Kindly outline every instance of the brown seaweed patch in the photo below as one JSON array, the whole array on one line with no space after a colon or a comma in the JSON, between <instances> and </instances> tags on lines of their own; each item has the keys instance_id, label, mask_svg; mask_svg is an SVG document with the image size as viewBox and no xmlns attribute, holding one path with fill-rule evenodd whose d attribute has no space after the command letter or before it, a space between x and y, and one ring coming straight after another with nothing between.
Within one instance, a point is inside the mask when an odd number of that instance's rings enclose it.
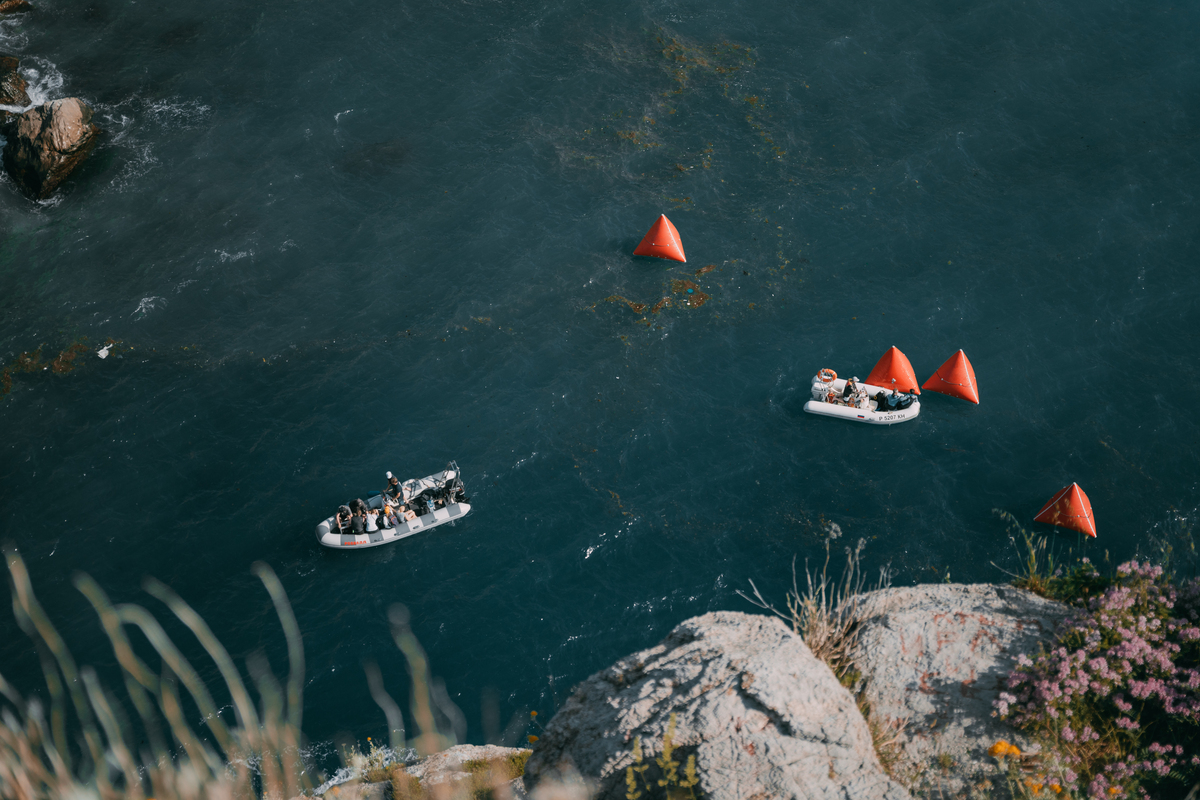
<instances>
[{"instance_id":1,"label":"brown seaweed patch","mask_svg":"<svg viewBox=\"0 0 1200 800\"><path fill-rule=\"evenodd\" d=\"M75 361L79 356L90 351L91 347L86 342L86 337L82 337L69 344L48 361L43 358L44 345L40 345L36 350L23 352L18 355L0 371L0 397L6 396L12 391L14 374L28 373L50 372L57 375L65 375L81 365ZM109 338L105 341L106 349L115 347L120 341Z\"/></svg>"},{"instance_id":2,"label":"brown seaweed patch","mask_svg":"<svg viewBox=\"0 0 1200 800\"><path fill-rule=\"evenodd\" d=\"M697 284L690 280L685 279L681 280L672 280L672 291L676 294L682 294L688 307L693 308L697 308L703 305L710 299L709 295L700 290Z\"/></svg>"},{"instance_id":3,"label":"brown seaweed patch","mask_svg":"<svg viewBox=\"0 0 1200 800\"><path fill-rule=\"evenodd\" d=\"M716 269L716 264L709 264L695 271L695 276L700 276L710 272Z\"/></svg>"},{"instance_id":4,"label":"brown seaweed patch","mask_svg":"<svg viewBox=\"0 0 1200 800\"><path fill-rule=\"evenodd\" d=\"M651 313L656 314L660 312L665 307L671 304L670 298L664 295L651 309Z\"/></svg>"},{"instance_id":5,"label":"brown seaweed patch","mask_svg":"<svg viewBox=\"0 0 1200 800\"><path fill-rule=\"evenodd\" d=\"M81 342L76 342L59 353L55 359L50 363L50 370L56 374L64 374L69 372L75 368L74 362L77 357L83 353L88 352L89 348Z\"/></svg>"},{"instance_id":6,"label":"brown seaweed patch","mask_svg":"<svg viewBox=\"0 0 1200 800\"><path fill-rule=\"evenodd\" d=\"M629 306L630 309L639 314L643 313L646 309L646 305L642 303L637 303L619 295L613 295L606 298L606 302L622 302Z\"/></svg>"},{"instance_id":7,"label":"brown seaweed patch","mask_svg":"<svg viewBox=\"0 0 1200 800\"><path fill-rule=\"evenodd\" d=\"M36 371L44 366L42 359L42 348L40 345L35 351L29 352L23 352L18 355L10 365L9 368L16 372L23 372L27 373Z\"/></svg>"}]
</instances>

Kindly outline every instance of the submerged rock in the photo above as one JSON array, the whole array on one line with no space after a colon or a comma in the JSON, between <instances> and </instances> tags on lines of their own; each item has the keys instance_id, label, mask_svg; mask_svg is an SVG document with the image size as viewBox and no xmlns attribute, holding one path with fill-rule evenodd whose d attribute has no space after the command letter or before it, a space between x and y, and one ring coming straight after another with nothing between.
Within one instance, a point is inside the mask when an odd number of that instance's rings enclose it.
<instances>
[{"instance_id":1,"label":"submerged rock","mask_svg":"<svg viewBox=\"0 0 1200 800\"><path fill-rule=\"evenodd\" d=\"M5 55L0 55L0 105L15 106L22 108L29 106L31 101L27 92L27 83L18 71L19 59Z\"/></svg>"},{"instance_id":2,"label":"submerged rock","mask_svg":"<svg viewBox=\"0 0 1200 800\"><path fill-rule=\"evenodd\" d=\"M970 791L1004 794L994 760L986 752L999 738L1016 744L1025 752L1033 743L993 715L993 705L1020 653L1035 654L1042 643L1051 646L1056 625L1069 613L1066 606L1009 586L940 584L881 590L864 595L858 647L853 660L862 676L864 695L877 722L907 723L900 734L903 747L901 762L893 771L913 785L943 792L947 797Z\"/></svg>"},{"instance_id":3,"label":"submerged rock","mask_svg":"<svg viewBox=\"0 0 1200 800\"><path fill-rule=\"evenodd\" d=\"M100 131L92 122L92 109L79 98L66 98L47 103L29 110L15 118L6 132L8 139L3 156L4 167L16 184L33 199L45 199L81 163L94 146Z\"/></svg>"},{"instance_id":4,"label":"submerged rock","mask_svg":"<svg viewBox=\"0 0 1200 800\"><path fill-rule=\"evenodd\" d=\"M27 12L33 10L32 4L26 0L0 0L0 14Z\"/></svg>"},{"instance_id":5,"label":"submerged rock","mask_svg":"<svg viewBox=\"0 0 1200 800\"><path fill-rule=\"evenodd\" d=\"M568 764L598 782L598 798L613 800L626 797L627 767L635 766L635 740L639 740L646 779L660 778L653 759L662 753L664 739L673 716L678 778L685 779L687 756L694 755L700 793L709 800L749 800L753 798L871 798L875 800L907 800L909 793L885 774L876 755L868 727L850 694L792 631L776 618L731 612L715 612L683 622L658 646L627 657L583 682L549 724L528 765L526 785L532 787Z\"/></svg>"}]
</instances>

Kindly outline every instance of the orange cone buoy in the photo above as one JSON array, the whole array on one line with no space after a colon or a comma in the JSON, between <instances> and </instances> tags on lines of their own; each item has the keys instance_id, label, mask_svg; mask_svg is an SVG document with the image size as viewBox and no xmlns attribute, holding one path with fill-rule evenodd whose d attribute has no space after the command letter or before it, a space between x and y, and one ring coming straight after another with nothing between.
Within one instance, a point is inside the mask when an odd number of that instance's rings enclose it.
<instances>
[{"instance_id":1,"label":"orange cone buoy","mask_svg":"<svg viewBox=\"0 0 1200 800\"><path fill-rule=\"evenodd\" d=\"M1056 526L1078 531L1092 538L1097 536L1090 500L1076 482L1058 492L1035 517L1035 521L1047 523Z\"/></svg>"},{"instance_id":2,"label":"orange cone buoy","mask_svg":"<svg viewBox=\"0 0 1200 800\"><path fill-rule=\"evenodd\" d=\"M635 250L633 255L654 257L686 262L686 260L678 231L665 215L661 215Z\"/></svg>"},{"instance_id":3,"label":"orange cone buoy","mask_svg":"<svg viewBox=\"0 0 1200 800\"><path fill-rule=\"evenodd\" d=\"M979 397L975 374L972 366L961 349L952 356L923 384L921 388L966 400L978 404Z\"/></svg>"},{"instance_id":4,"label":"orange cone buoy","mask_svg":"<svg viewBox=\"0 0 1200 800\"><path fill-rule=\"evenodd\" d=\"M892 346L880 359L866 379L867 384L893 389L900 392L920 394L920 389L918 385L914 370L909 360L897 347Z\"/></svg>"}]
</instances>

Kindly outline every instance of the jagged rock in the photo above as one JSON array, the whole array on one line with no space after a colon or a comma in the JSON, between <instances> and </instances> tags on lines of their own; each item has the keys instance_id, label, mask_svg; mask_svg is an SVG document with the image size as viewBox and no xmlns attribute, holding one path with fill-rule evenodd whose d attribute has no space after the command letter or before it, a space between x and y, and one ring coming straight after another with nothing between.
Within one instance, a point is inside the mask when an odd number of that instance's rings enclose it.
<instances>
[{"instance_id":1,"label":"jagged rock","mask_svg":"<svg viewBox=\"0 0 1200 800\"><path fill-rule=\"evenodd\" d=\"M639 736L646 764L660 753L671 715L676 715L677 760L683 763L694 753L702 793L709 800L749 800L753 798L869 798L873 800L908 800L910 793L887 777L878 761L867 726L850 694L796 635L776 618L731 612L715 612L683 622L659 645L623 659L584 681L550 722L527 767L526 785L532 787L567 762L598 783L598 799L625 798L626 767L633 764L634 739Z\"/></svg>"},{"instance_id":2,"label":"jagged rock","mask_svg":"<svg viewBox=\"0 0 1200 800\"><path fill-rule=\"evenodd\" d=\"M525 759L531 751L492 745L457 745L406 767L405 772L420 780L422 788L434 796L459 796L458 785L471 781L476 776L482 776L492 769L497 770L493 780L505 782L511 796L522 799L525 795L521 776ZM510 774L503 771L509 768L513 769Z\"/></svg>"},{"instance_id":3,"label":"jagged rock","mask_svg":"<svg viewBox=\"0 0 1200 800\"><path fill-rule=\"evenodd\" d=\"M17 117L6 132L8 142L4 149L3 162L7 172L22 190L35 199L45 199L92 150L100 131L92 122L92 109L78 98L66 98L47 103L29 110Z\"/></svg>"},{"instance_id":4,"label":"jagged rock","mask_svg":"<svg viewBox=\"0 0 1200 800\"><path fill-rule=\"evenodd\" d=\"M390 800L392 793L391 782L363 782L353 781L331 787L321 795L326 800ZM303 794L301 796L292 800L303 800Z\"/></svg>"},{"instance_id":5,"label":"jagged rock","mask_svg":"<svg viewBox=\"0 0 1200 800\"><path fill-rule=\"evenodd\" d=\"M400 794L415 800L470 800L484 795L499 800L523 800L527 797L522 779L525 762L531 754L530 750L487 745L458 745L405 766L397 765L386 768L393 777L417 779ZM391 781L376 782L352 780L326 788L321 795L326 800L390 800L393 796L393 785Z\"/></svg>"},{"instance_id":6,"label":"jagged rock","mask_svg":"<svg viewBox=\"0 0 1200 800\"><path fill-rule=\"evenodd\" d=\"M30 105L31 101L27 92L27 83L18 71L19 59L5 55L0 55L0 105L16 106L22 108Z\"/></svg>"},{"instance_id":7,"label":"jagged rock","mask_svg":"<svg viewBox=\"0 0 1200 800\"><path fill-rule=\"evenodd\" d=\"M26 0L0 0L0 14L27 12L33 10L32 4Z\"/></svg>"},{"instance_id":8,"label":"jagged rock","mask_svg":"<svg viewBox=\"0 0 1200 800\"><path fill-rule=\"evenodd\" d=\"M865 595L860 609L863 617L854 661L862 676L865 696L876 722L905 721L902 761L894 771L913 786L940 792L949 797L972 789L988 792L981 784L997 777L995 761L985 752L999 738L1015 743L1023 750L1036 749L1032 742L992 715L994 702L1019 653L1036 653L1040 644L1051 645L1056 626L1069 611L1066 606L1008 586L939 584L882 590Z\"/></svg>"}]
</instances>

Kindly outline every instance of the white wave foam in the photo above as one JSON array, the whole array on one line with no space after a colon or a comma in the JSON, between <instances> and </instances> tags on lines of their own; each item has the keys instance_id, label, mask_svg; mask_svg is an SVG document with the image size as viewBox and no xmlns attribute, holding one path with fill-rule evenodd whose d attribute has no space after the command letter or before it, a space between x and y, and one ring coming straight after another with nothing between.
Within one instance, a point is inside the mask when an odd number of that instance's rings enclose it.
<instances>
[{"instance_id":1,"label":"white wave foam","mask_svg":"<svg viewBox=\"0 0 1200 800\"><path fill-rule=\"evenodd\" d=\"M144 318L149 312L158 308L165 306L167 302L165 298L158 296L149 296L141 299L137 308L131 315L140 319Z\"/></svg>"},{"instance_id":2,"label":"white wave foam","mask_svg":"<svg viewBox=\"0 0 1200 800\"><path fill-rule=\"evenodd\" d=\"M198 127L211 114L211 107L194 100L171 98L163 100L146 100L138 96L133 96L114 105L98 107L99 124L107 131L106 146L115 146L126 150L128 154L118 173L110 183L110 188L120 193L134 187L143 176L160 165L150 143L140 135L152 127L167 130L184 130Z\"/></svg>"},{"instance_id":3,"label":"white wave foam","mask_svg":"<svg viewBox=\"0 0 1200 800\"><path fill-rule=\"evenodd\" d=\"M235 262L244 258L253 256L253 250L241 251L232 254L222 250L214 250L219 256L221 263L231 262Z\"/></svg>"},{"instance_id":4,"label":"white wave foam","mask_svg":"<svg viewBox=\"0 0 1200 800\"><path fill-rule=\"evenodd\" d=\"M177 98L172 98L167 100L155 101L147 101L145 107L146 117L159 126L178 130L198 127L211 114L211 107L196 100L181 100Z\"/></svg>"},{"instance_id":5,"label":"white wave foam","mask_svg":"<svg viewBox=\"0 0 1200 800\"><path fill-rule=\"evenodd\" d=\"M22 56L19 71L27 82L27 92L31 100L31 105L27 108L41 105L59 97L64 83L64 77L55 64L44 58L29 56Z\"/></svg>"},{"instance_id":6,"label":"white wave foam","mask_svg":"<svg viewBox=\"0 0 1200 800\"><path fill-rule=\"evenodd\" d=\"M131 139L125 142L121 142L114 137L114 141L124 144L131 151L131 157L125 161L119 172L110 183L110 187L119 192L127 189L134 185L136 181L159 165L159 160L155 157L149 144Z\"/></svg>"}]
</instances>

